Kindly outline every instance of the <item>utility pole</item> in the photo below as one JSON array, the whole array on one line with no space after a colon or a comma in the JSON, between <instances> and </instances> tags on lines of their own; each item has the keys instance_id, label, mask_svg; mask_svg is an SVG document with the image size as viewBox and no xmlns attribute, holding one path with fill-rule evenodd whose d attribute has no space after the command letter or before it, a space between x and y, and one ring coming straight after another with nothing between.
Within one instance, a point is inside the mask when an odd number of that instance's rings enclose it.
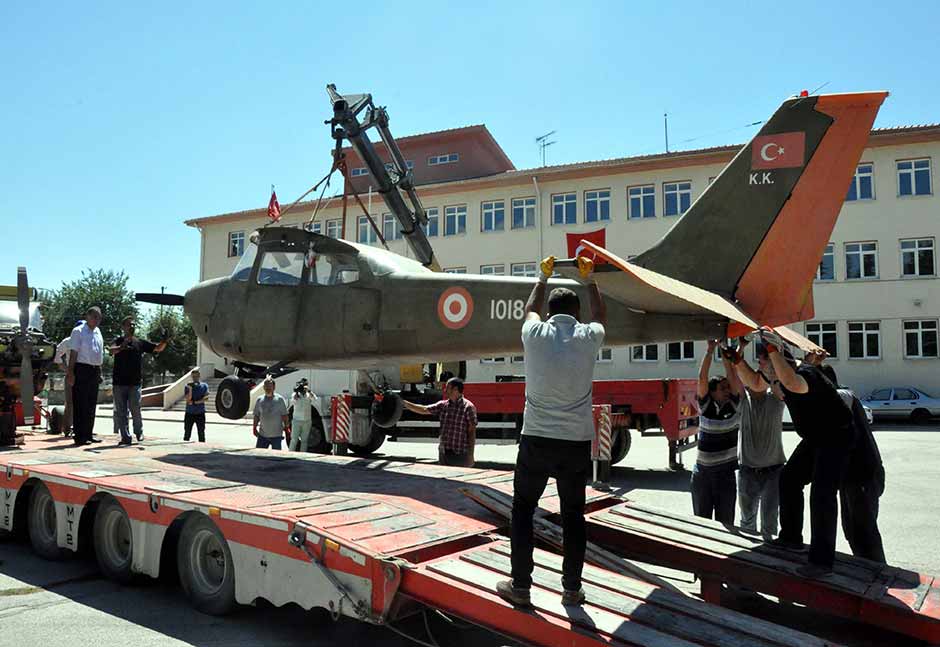
<instances>
[{"instance_id":1,"label":"utility pole","mask_svg":"<svg viewBox=\"0 0 940 647\"><path fill-rule=\"evenodd\" d=\"M536 143L540 150L541 163L542 167L546 165L546 148L558 142L555 140L547 141L549 137L556 133L558 131L553 130L535 139Z\"/></svg>"}]
</instances>

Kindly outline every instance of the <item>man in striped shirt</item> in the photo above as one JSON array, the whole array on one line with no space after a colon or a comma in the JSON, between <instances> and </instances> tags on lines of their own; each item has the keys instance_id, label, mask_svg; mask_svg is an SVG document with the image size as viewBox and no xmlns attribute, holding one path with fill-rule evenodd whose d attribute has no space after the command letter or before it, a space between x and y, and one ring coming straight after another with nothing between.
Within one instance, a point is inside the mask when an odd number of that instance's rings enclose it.
<instances>
[{"instance_id":1,"label":"man in striped shirt","mask_svg":"<svg viewBox=\"0 0 940 647\"><path fill-rule=\"evenodd\" d=\"M741 383L728 358L722 357L726 376L708 377L717 345L717 341L708 341L708 348L700 368L697 391L700 412L696 463L691 477L691 489L694 515L706 518L713 518L725 524L734 524L736 497L736 487L735 472L738 466L738 435L741 419L740 400L742 392Z\"/></svg>"}]
</instances>

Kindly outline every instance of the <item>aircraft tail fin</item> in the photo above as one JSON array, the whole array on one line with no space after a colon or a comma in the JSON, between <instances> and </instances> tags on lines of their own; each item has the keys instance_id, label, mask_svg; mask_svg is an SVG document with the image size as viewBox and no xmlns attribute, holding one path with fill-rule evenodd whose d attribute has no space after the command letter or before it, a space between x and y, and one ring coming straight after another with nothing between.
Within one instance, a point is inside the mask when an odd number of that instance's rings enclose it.
<instances>
[{"instance_id":1,"label":"aircraft tail fin","mask_svg":"<svg viewBox=\"0 0 940 647\"><path fill-rule=\"evenodd\" d=\"M676 224L658 243L631 262L728 298L761 324L774 326L809 319L813 317L812 286L818 264L827 245L853 175L886 92L805 96L785 101L754 138L737 155Z\"/></svg>"}]
</instances>

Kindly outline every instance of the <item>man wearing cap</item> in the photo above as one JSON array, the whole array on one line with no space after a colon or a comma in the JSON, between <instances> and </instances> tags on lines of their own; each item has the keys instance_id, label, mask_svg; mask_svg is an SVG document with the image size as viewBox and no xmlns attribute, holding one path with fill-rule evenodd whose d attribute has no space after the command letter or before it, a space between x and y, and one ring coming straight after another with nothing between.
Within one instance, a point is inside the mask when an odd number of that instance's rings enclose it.
<instances>
[{"instance_id":1,"label":"man wearing cap","mask_svg":"<svg viewBox=\"0 0 940 647\"><path fill-rule=\"evenodd\" d=\"M99 327L102 317L100 308L93 306L86 311L86 319L73 329L70 336L66 383L68 388L72 388L73 408L73 428L74 444L78 446L101 441L93 436L98 390L101 379L101 365L103 361L104 343Z\"/></svg>"},{"instance_id":2,"label":"man wearing cap","mask_svg":"<svg viewBox=\"0 0 940 647\"><path fill-rule=\"evenodd\" d=\"M166 348L167 342L163 341L158 344L136 337L135 332L135 320L131 315L122 320L123 335L116 338L108 350L114 356L113 379L113 395L114 409L113 413L114 433L121 433L120 445L130 445L132 442L128 427L128 412L132 416L134 433L138 441L143 440L143 428L140 408L142 376L141 366L143 353L160 353Z\"/></svg>"}]
</instances>

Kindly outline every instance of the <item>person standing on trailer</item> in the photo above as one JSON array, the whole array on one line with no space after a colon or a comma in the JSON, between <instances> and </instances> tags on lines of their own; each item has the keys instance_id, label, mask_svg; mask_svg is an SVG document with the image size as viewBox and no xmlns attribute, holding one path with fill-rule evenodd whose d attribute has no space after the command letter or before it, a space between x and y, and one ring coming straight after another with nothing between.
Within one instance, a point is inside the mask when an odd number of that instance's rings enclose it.
<instances>
[{"instance_id":1,"label":"person standing on trailer","mask_svg":"<svg viewBox=\"0 0 940 647\"><path fill-rule=\"evenodd\" d=\"M101 440L93 436L99 385L101 381L101 366L103 362L104 342L99 326L102 319L101 309L94 305L86 311L86 319L73 329L70 337L66 384L72 389L73 407L73 427L74 445L80 446L90 443L100 443Z\"/></svg>"},{"instance_id":2,"label":"person standing on trailer","mask_svg":"<svg viewBox=\"0 0 940 647\"><path fill-rule=\"evenodd\" d=\"M886 564L883 542L878 526L879 500L885 489L885 471L879 449L862 405L852 390L840 386L837 391L852 412L856 435L856 443L850 456L846 473L839 491L840 510L843 532L855 556ZM831 365L825 364L819 368L834 385L839 385L835 371Z\"/></svg>"},{"instance_id":3,"label":"person standing on trailer","mask_svg":"<svg viewBox=\"0 0 940 647\"><path fill-rule=\"evenodd\" d=\"M748 342L743 341L738 349L728 353L738 377L745 387L741 401L741 417L738 483L738 496L741 515L740 526L750 532L757 533L757 516L760 511L760 533L765 541L770 541L777 534L779 517L779 477L786 460L782 442L783 392L775 382L773 368L766 363L759 372L752 369L743 358L743 351Z\"/></svg>"},{"instance_id":4,"label":"person standing on trailer","mask_svg":"<svg viewBox=\"0 0 940 647\"><path fill-rule=\"evenodd\" d=\"M190 440L193 426L195 423L199 442L205 442L205 429L206 425L205 404L209 398L209 387L207 383L201 381L201 374L199 368L194 368L191 372L191 382L184 387L184 395L186 406L184 417L184 441Z\"/></svg>"},{"instance_id":5,"label":"person standing on trailer","mask_svg":"<svg viewBox=\"0 0 940 647\"><path fill-rule=\"evenodd\" d=\"M288 418L288 407L284 398L279 394L275 392L276 381L269 376L263 382L264 395L260 396L255 403L253 415L253 434L257 437L256 448L269 448L277 450L282 449L282 441L289 425Z\"/></svg>"},{"instance_id":6,"label":"person standing on trailer","mask_svg":"<svg viewBox=\"0 0 940 647\"><path fill-rule=\"evenodd\" d=\"M60 430L64 437L68 437L72 432L72 422L73 408L72 389L66 384L64 388L64 413L61 425ZM65 337L57 346L53 361L62 368L67 374L69 357L70 343L70 337Z\"/></svg>"},{"instance_id":7,"label":"person standing on trailer","mask_svg":"<svg viewBox=\"0 0 940 647\"><path fill-rule=\"evenodd\" d=\"M430 405L420 405L403 400L403 406L412 412L421 415L437 416L440 421L439 462L444 465L467 467L472 467L475 460L474 455L477 419L476 407L470 400L463 397L464 383L460 378L450 376L444 387L445 399Z\"/></svg>"},{"instance_id":8,"label":"person standing on trailer","mask_svg":"<svg viewBox=\"0 0 940 647\"><path fill-rule=\"evenodd\" d=\"M697 394L700 411L696 462L692 473L690 486L694 514L730 525L734 523L737 488L735 481L735 472L738 467L738 437L741 420L740 402L742 387L729 359L723 355L725 375L708 378L717 342L712 340L708 342L706 353L700 366Z\"/></svg>"},{"instance_id":9,"label":"person standing on trailer","mask_svg":"<svg viewBox=\"0 0 940 647\"><path fill-rule=\"evenodd\" d=\"M810 578L831 576L834 562L838 514L837 497L855 441L855 430L851 412L838 393L834 384L812 363L804 362L798 367L790 354L781 351L773 330L762 328L767 356L777 376L796 431L802 439L790 456L780 475L780 535L770 545L793 551L803 551L804 487L811 482L810 503L811 541L807 564L796 569L797 573Z\"/></svg>"},{"instance_id":10,"label":"person standing on trailer","mask_svg":"<svg viewBox=\"0 0 940 647\"><path fill-rule=\"evenodd\" d=\"M580 276L588 284L591 306L591 323L580 323L581 305L576 293L566 288L554 288L548 296L548 320L541 321L548 278L553 274L555 257L548 257L541 264L541 274L528 299L521 334L524 350L526 393L522 432L516 461L511 526L511 579L497 583L497 594L516 605L529 607L533 568L533 515L550 477L555 477L560 503L563 532L562 605L579 605L586 599L581 582L586 546L586 527L584 518L585 488L591 474L591 441L594 436L592 409L593 374L597 354L604 342L606 311L596 284L591 277L593 263L583 258L577 258Z\"/></svg>"}]
</instances>

